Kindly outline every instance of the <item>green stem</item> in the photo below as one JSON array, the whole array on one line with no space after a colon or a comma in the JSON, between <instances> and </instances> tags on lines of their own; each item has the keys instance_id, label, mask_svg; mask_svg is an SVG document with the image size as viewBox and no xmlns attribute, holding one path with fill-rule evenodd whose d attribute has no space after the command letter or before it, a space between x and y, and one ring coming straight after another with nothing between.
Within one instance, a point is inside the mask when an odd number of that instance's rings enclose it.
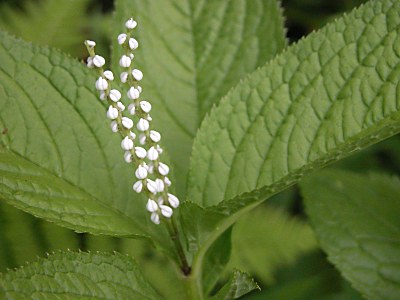
<instances>
[{"instance_id":1,"label":"green stem","mask_svg":"<svg viewBox=\"0 0 400 300\"><path fill-rule=\"evenodd\" d=\"M182 245L180 240L178 231L174 218L171 218L166 222L168 231L171 239L173 242L177 251L178 257L180 261L180 266L182 273L183 271L184 276L186 276L190 275L191 269L186 258L186 256Z\"/></svg>"}]
</instances>

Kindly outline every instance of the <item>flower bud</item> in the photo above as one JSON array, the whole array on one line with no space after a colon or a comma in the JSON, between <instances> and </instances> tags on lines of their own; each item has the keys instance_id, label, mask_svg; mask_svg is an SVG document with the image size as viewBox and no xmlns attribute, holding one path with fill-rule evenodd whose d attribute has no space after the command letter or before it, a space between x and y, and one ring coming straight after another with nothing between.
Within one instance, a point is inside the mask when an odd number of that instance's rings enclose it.
<instances>
[{"instance_id":1,"label":"flower bud","mask_svg":"<svg viewBox=\"0 0 400 300\"><path fill-rule=\"evenodd\" d=\"M133 69L132 71L132 75L136 81L140 81L143 77L143 73L139 70L137 69Z\"/></svg>"},{"instance_id":2,"label":"flower bud","mask_svg":"<svg viewBox=\"0 0 400 300\"><path fill-rule=\"evenodd\" d=\"M134 145L132 140L127 136L121 141L121 147L122 149L127 151L128 150L134 149L133 148Z\"/></svg>"},{"instance_id":3,"label":"flower bud","mask_svg":"<svg viewBox=\"0 0 400 300\"><path fill-rule=\"evenodd\" d=\"M154 200L150 199L149 198L146 205L146 209L150 212L156 212L158 209L158 205Z\"/></svg>"},{"instance_id":4,"label":"flower bud","mask_svg":"<svg viewBox=\"0 0 400 300\"><path fill-rule=\"evenodd\" d=\"M122 72L120 75L120 79L122 83L126 83L127 81L128 76L128 72Z\"/></svg>"},{"instance_id":5,"label":"flower bud","mask_svg":"<svg viewBox=\"0 0 400 300\"><path fill-rule=\"evenodd\" d=\"M148 159L152 161L157 160L157 159L159 155L158 151L153 147L152 147L148 150L147 155Z\"/></svg>"},{"instance_id":6,"label":"flower bud","mask_svg":"<svg viewBox=\"0 0 400 300\"><path fill-rule=\"evenodd\" d=\"M169 169L168 165L165 164L160 162L158 168L158 170L161 175L165 176L169 173Z\"/></svg>"},{"instance_id":7,"label":"flower bud","mask_svg":"<svg viewBox=\"0 0 400 300\"><path fill-rule=\"evenodd\" d=\"M130 38L129 41L129 46L131 50L134 50L138 48L138 41L136 39L132 38Z\"/></svg>"},{"instance_id":8,"label":"flower bud","mask_svg":"<svg viewBox=\"0 0 400 300\"><path fill-rule=\"evenodd\" d=\"M151 217L150 217L152 222L157 225L160 224L160 220L159 216L156 212L152 212L154 213L151 213Z\"/></svg>"},{"instance_id":9,"label":"flower bud","mask_svg":"<svg viewBox=\"0 0 400 300\"><path fill-rule=\"evenodd\" d=\"M147 184L146 184L148 191L154 194L158 193L157 192L157 185L155 181L148 179L147 180Z\"/></svg>"},{"instance_id":10,"label":"flower bud","mask_svg":"<svg viewBox=\"0 0 400 300\"><path fill-rule=\"evenodd\" d=\"M118 112L117 108L114 107L110 105L108 109L106 114L107 118L111 119L112 120L116 119L118 116Z\"/></svg>"},{"instance_id":11,"label":"flower bud","mask_svg":"<svg viewBox=\"0 0 400 300\"><path fill-rule=\"evenodd\" d=\"M169 185L170 187L172 183L171 182L169 178L167 177L165 177L164 180L165 185L169 187Z\"/></svg>"},{"instance_id":12,"label":"flower bud","mask_svg":"<svg viewBox=\"0 0 400 300\"><path fill-rule=\"evenodd\" d=\"M120 100L121 98L121 93L117 90L115 89L111 89L109 93L109 98L114 102L116 102Z\"/></svg>"},{"instance_id":13,"label":"flower bud","mask_svg":"<svg viewBox=\"0 0 400 300\"><path fill-rule=\"evenodd\" d=\"M99 77L97 81L96 82L95 86L97 90L102 91L106 90L108 88L108 84L107 80L103 79L105 78Z\"/></svg>"},{"instance_id":14,"label":"flower bud","mask_svg":"<svg viewBox=\"0 0 400 300\"><path fill-rule=\"evenodd\" d=\"M123 111L125 110L125 107L122 102L118 102L116 103L117 105L118 110L122 112Z\"/></svg>"},{"instance_id":15,"label":"flower bud","mask_svg":"<svg viewBox=\"0 0 400 300\"><path fill-rule=\"evenodd\" d=\"M150 112L151 108L151 104L149 102L145 101L141 101L140 104L139 104L143 112L148 113Z\"/></svg>"},{"instance_id":16,"label":"flower bud","mask_svg":"<svg viewBox=\"0 0 400 300\"><path fill-rule=\"evenodd\" d=\"M146 169L146 168L141 165L140 165L135 172L135 174L136 178L141 179L145 179L147 177L148 173Z\"/></svg>"},{"instance_id":17,"label":"flower bud","mask_svg":"<svg viewBox=\"0 0 400 300\"><path fill-rule=\"evenodd\" d=\"M123 67L127 68L128 67L131 65L131 58L129 56L123 55L122 56L119 62L120 66Z\"/></svg>"},{"instance_id":18,"label":"flower bud","mask_svg":"<svg viewBox=\"0 0 400 300\"><path fill-rule=\"evenodd\" d=\"M133 184L133 190L138 193L140 193L141 192L143 188L143 184L141 180L138 181Z\"/></svg>"},{"instance_id":19,"label":"flower bud","mask_svg":"<svg viewBox=\"0 0 400 300\"><path fill-rule=\"evenodd\" d=\"M149 122L146 120L142 118L141 118L137 124L137 129L140 131L145 131L149 129Z\"/></svg>"},{"instance_id":20,"label":"flower bud","mask_svg":"<svg viewBox=\"0 0 400 300\"><path fill-rule=\"evenodd\" d=\"M146 143L146 135L143 133L142 132L139 136L139 142L141 145L145 145Z\"/></svg>"},{"instance_id":21,"label":"flower bud","mask_svg":"<svg viewBox=\"0 0 400 300\"><path fill-rule=\"evenodd\" d=\"M118 132L118 123L116 121L112 121L110 124L111 130L114 132Z\"/></svg>"},{"instance_id":22,"label":"flower bud","mask_svg":"<svg viewBox=\"0 0 400 300\"><path fill-rule=\"evenodd\" d=\"M90 40L86 40L85 42L85 46L86 44L87 46L92 48L93 47L97 44L95 42Z\"/></svg>"},{"instance_id":23,"label":"flower bud","mask_svg":"<svg viewBox=\"0 0 400 300\"><path fill-rule=\"evenodd\" d=\"M172 194L168 193L168 201L170 205L174 208L177 208L178 207L180 203L178 198Z\"/></svg>"},{"instance_id":24,"label":"flower bud","mask_svg":"<svg viewBox=\"0 0 400 300\"><path fill-rule=\"evenodd\" d=\"M131 87L127 93L128 98L133 100L138 99L140 94L139 89L138 91L135 87Z\"/></svg>"},{"instance_id":25,"label":"flower bud","mask_svg":"<svg viewBox=\"0 0 400 300\"><path fill-rule=\"evenodd\" d=\"M161 193L162 192L163 192L165 187L164 184L163 180L162 180L158 178L155 181L155 183L157 187L157 192Z\"/></svg>"},{"instance_id":26,"label":"flower bud","mask_svg":"<svg viewBox=\"0 0 400 300\"><path fill-rule=\"evenodd\" d=\"M172 208L168 206L164 205L160 205L161 212L164 217L169 218L172 216L173 212Z\"/></svg>"},{"instance_id":27,"label":"flower bud","mask_svg":"<svg viewBox=\"0 0 400 300\"><path fill-rule=\"evenodd\" d=\"M142 159L146 157L147 152L144 148L140 147L135 147L135 153L138 158Z\"/></svg>"},{"instance_id":28,"label":"flower bud","mask_svg":"<svg viewBox=\"0 0 400 300\"><path fill-rule=\"evenodd\" d=\"M114 76L112 72L109 70L107 70L103 72L103 75L106 79L111 81L114 80Z\"/></svg>"},{"instance_id":29,"label":"flower bud","mask_svg":"<svg viewBox=\"0 0 400 300\"><path fill-rule=\"evenodd\" d=\"M105 91L100 91L100 95L99 96L100 100L104 101L105 100L107 99L107 95L106 95Z\"/></svg>"},{"instance_id":30,"label":"flower bud","mask_svg":"<svg viewBox=\"0 0 400 300\"><path fill-rule=\"evenodd\" d=\"M134 18L130 18L130 19L126 21L125 26L128 29L132 29L136 27L137 26L137 22L132 19Z\"/></svg>"},{"instance_id":31,"label":"flower bud","mask_svg":"<svg viewBox=\"0 0 400 300\"><path fill-rule=\"evenodd\" d=\"M93 64L97 67L101 67L105 64L105 60L102 56L96 55L93 58Z\"/></svg>"},{"instance_id":32,"label":"flower bud","mask_svg":"<svg viewBox=\"0 0 400 300\"><path fill-rule=\"evenodd\" d=\"M132 161L132 155L130 151L125 151L124 154L124 159L127 163L131 163Z\"/></svg>"},{"instance_id":33,"label":"flower bud","mask_svg":"<svg viewBox=\"0 0 400 300\"><path fill-rule=\"evenodd\" d=\"M131 115L135 115L135 112L136 108L134 103L132 103L128 106L128 110Z\"/></svg>"},{"instance_id":34,"label":"flower bud","mask_svg":"<svg viewBox=\"0 0 400 300\"><path fill-rule=\"evenodd\" d=\"M127 129L131 129L133 126L133 122L130 118L124 117L123 116L121 121L123 126Z\"/></svg>"},{"instance_id":35,"label":"flower bud","mask_svg":"<svg viewBox=\"0 0 400 300\"><path fill-rule=\"evenodd\" d=\"M156 143L158 143L160 141L161 137L160 133L154 130L151 130L149 135L151 140Z\"/></svg>"},{"instance_id":36,"label":"flower bud","mask_svg":"<svg viewBox=\"0 0 400 300\"><path fill-rule=\"evenodd\" d=\"M126 41L127 35L124 33L122 33L118 35L117 39L119 44L121 45Z\"/></svg>"},{"instance_id":37,"label":"flower bud","mask_svg":"<svg viewBox=\"0 0 400 300\"><path fill-rule=\"evenodd\" d=\"M87 67L90 68L94 68L93 57L89 56L87 59Z\"/></svg>"}]
</instances>

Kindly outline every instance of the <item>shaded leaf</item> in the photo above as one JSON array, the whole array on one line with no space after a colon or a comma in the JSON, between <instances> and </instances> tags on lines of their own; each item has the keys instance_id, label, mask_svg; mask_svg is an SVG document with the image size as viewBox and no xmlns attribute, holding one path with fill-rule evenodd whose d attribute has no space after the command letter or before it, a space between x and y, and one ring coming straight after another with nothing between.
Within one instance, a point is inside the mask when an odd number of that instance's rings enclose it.
<instances>
[{"instance_id":1,"label":"shaded leaf","mask_svg":"<svg viewBox=\"0 0 400 300\"><path fill-rule=\"evenodd\" d=\"M327 170L305 179L302 183L302 190L306 203L307 212L323 249L328 253L328 257L355 288L368 298L375 299L395 299L400 293L400 182L399 178L375 174L366 176L344 171Z\"/></svg>"}]
</instances>

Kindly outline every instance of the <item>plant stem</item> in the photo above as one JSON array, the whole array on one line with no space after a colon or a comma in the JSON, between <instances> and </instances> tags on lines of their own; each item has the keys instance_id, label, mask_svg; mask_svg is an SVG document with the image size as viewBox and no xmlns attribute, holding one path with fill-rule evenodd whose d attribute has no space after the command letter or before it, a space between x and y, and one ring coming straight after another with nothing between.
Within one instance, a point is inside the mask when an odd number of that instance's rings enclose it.
<instances>
[{"instance_id":1,"label":"plant stem","mask_svg":"<svg viewBox=\"0 0 400 300\"><path fill-rule=\"evenodd\" d=\"M191 269L186 258L186 256L182 245L180 240L177 226L173 217L167 222L167 228L170 236L174 244L179 258L181 271L182 271L184 276L189 276L191 272Z\"/></svg>"}]
</instances>

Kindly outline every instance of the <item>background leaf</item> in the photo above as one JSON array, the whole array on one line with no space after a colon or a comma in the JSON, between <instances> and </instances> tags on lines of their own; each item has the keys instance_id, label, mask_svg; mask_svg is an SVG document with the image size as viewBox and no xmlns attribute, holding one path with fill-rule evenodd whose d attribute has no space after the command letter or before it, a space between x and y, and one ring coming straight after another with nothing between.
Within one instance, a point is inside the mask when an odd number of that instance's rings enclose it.
<instances>
[{"instance_id":1,"label":"background leaf","mask_svg":"<svg viewBox=\"0 0 400 300\"><path fill-rule=\"evenodd\" d=\"M42 0L40 1L24 1L22 10L5 3L0 4L0 28L18 36L28 41L33 41L44 46L52 45L78 57L82 55L82 42L85 38L84 36L85 28L88 24L86 10L90 0L70 0L66 1L54 0Z\"/></svg>"},{"instance_id":2,"label":"background leaf","mask_svg":"<svg viewBox=\"0 0 400 300\"><path fill-rule=\"evenodd\" d=\"M220 98L245 75L275 56L286 44L280 7L276 1L259 0L253 1L217 1L179 0L137 1L117 0L113 29L113 66L117 71L121 50L116 40L116 36L123 31L123 21L133 16L139 22L134 34L139 42L139 47L135 54L135 63L144 73L144 78L141 83L143 93L154 105L152 112L155 126L163 135L163 141L173 162L179 195L183 198L193 139L203 117Z\"/></svg>"},{"instance_id":3,"label":"background leaf","mask_svg":"<svg viewBox=\"0 0 400 300\"><path fill-rule=\"evenodd\" d=\"M355 288L368 298L375 299L396 299L400 293L400 182L398 178L375 174L367 176L360 175L349 172L334 170L327 170L309 177L304 180L301 185L306 204L307 211L322 247L328 253L328 257L337 267L346 279L350 281Z\"/></svg>"},{"instance_id":4,"label":"background leaf","mask_svg":"<svg viewBox=\"0 0 400 300\"><path fill-rule=\"evenodd\" d=\"M104 234L124 236L153 236L171 257L175 257L165 228L152 224L145 209L145 199L138 197L131 187L134 178L132 168L123 161L119 137L110 132L108 121L105 117L105 107L93 93L95 78L89 74L84 65L54 50L30 45L1 33L0 46L0 59L4 62L0 67L0 127L2 131L0 150L0 197L11 204L30 213L78 231L88 231L95 234Z\"/></svg>"},{"instance_id":5,"label":"background leaf","mask_svg":"<svg viewBox=\"0 0 400 300\"><path fill-rule=\"evenodd\" d=\"M306 172L336 160L368 145L399 132L399 100L397 94L397 79L400 72L399 63L399 45L400 3L387 0L369 3L306 38L251 75L228 94L220 104L204 121L194 143L189 182L189 199L203 206L215 205L223 201L256 189L261 189L255 193L260 200L294 183Z\"/></svg>"},{"instance_id":6,"label":"background leaf","mask_svg":"<svg viewBox=\"0 0 400 300\"><path fill-rule=\"evenodd\" d=\"M143 276L136 262L127 256L116 254L96 254L65 252L62 252L50 256L46 259L41 259L37 262L28 265L15 271L11 271L5 274L0 275L0 296L6 298L29 298L52 299L61 295L64 297L78 299L98 298L105 299L114 299L118 298L125 299L131 298L144 299L162 299L154 290Z\"/></svg>"}]
</instances>

